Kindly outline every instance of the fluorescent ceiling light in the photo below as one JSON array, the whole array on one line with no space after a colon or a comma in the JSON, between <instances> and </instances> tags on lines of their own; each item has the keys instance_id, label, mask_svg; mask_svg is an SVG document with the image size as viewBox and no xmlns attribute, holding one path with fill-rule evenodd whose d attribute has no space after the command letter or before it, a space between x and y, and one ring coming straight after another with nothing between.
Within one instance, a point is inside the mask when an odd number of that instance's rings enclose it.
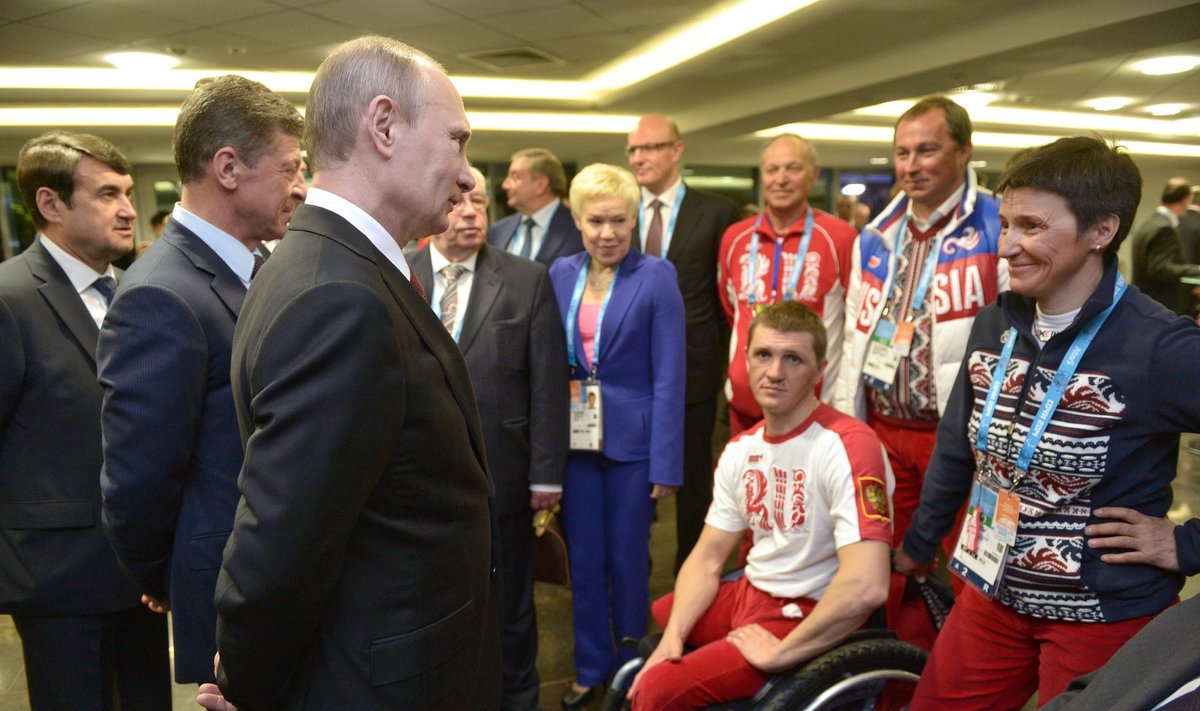
<instances>
[{"instance_id":1,"label":"fluorescent ceiling light","mask_svg":"<svg viewBox=\"0 0 1200 711\"><path fill-rule=\"evenodd\" d=\"M105 60L121 71L129 72L133 71L142 72L161 72L170 70L179 64L179 58L159 53L132 51L111 53L104 56Z\"/></svg>"},{"instance_id":2,"label":"fluorescent ceiling light","mask_svg":"<svg viewBox=\"0 0 1200 711\"><path fill-rule=\"evenodd\" d=\"M795 133L808 139L868 143L892 143L892 128L887 126L869 126L823 123L796 123L778 126L754 132L754 137L769 138L784 133ZM975 147L1012 149L1016 150L1043 145L1063 137L1059 135L974 131L972 142ZM1132 140L1115 137L1116 144L1123 146L1133 155L1147 155L1200 158L1200 145Z\"/></svg>"},{"instance_id":3,"label":"fluorescent ceiling light","mask_svg":"<svg viewBox=\"0 0 1200 711\"><path fill-rule=\"evenodd\" d=\"M995 93L971 90L971 91L960 92L948 95L949 97L969 112L974 112L987 106L997 100L1000 97Z\"/></svg>"},{"instance_id":4,"label":"fluorescent ceiling light","mask_svg":"<svg viewBox=\"0 0 1200 711\"><path fill-rule=\"evenodd\" d=\"M1133 64L1133 68L1146 75L1157 76L1175 74L1190 71L1200 65L1200 57L1183 55L1159 57L1140 61Z\"/></svg>"},{"instance_id":5,"label":"fluorescent ceiling light","mask_svg":"<svg viewBox=\"0 0 1200 711\"><path fill-rule=\"evenodd\" d=\"M50 126L95 127L133 126L142 127L174 127L179 107L69 107L59 106L47 107L29 106L25 107L0 107L0 126ZM520 131L625 134L636 128L638 116L629 115L521 112L468 111L467 115L474 131Z\"/></svg>"},{"instance_id":6,"label":"fluorescent ceiling light","mask_svg":"<svg viewBox=\"0 0 1200 711\"><path fill-rule=\"evenodd\" d=\"M1110 97L1102 97L1089 100L1083 103L1088 107L1098 111L1112 111L1121 109L1132 103L1133 99L1129 97L1119 97L1114 96Z\"/></svg>"},{"instance_id":7,"label":"fluorescent ceiling light","mask_svg":"<svg viewBox=\"0 0 1200 711\"><path fill-rule=\"evenodd\" d=\"M866 187L864 183L850 183L841 188L841 194L850 197L856 197L865 193Z\"/></svg>"},{"instance_id":8,"label":"fluorescent ceiling light","mask_svg":"<svg viewBox=\"0 0 1200 711\"><path fill-rule=\"evenodd\" d=\"M968 162L970 167L979 169L986 168L989 163L985 160L974 160Z\"/></svg>"},{"instance_id":9,"label":"fluorescent ceiling light","mask_svg":"<svg viewBox=\"0 0 1200 711\"><path fill-rule=\"evenodd\" d=\"M733 3L723 3L714 11L706 14L693 22L650 39L638 50L599 70L588 78L587 83L597 90L606 91L623 88L642 81L745 35L819 1L815 0L741 0Z\"/></svg>"},{"instance_id":10,"label":"fluorescent ceiling light","mask_svg":"<svg viewBox=\"0 0 1200 711\"><path fill-rule=\"evenodd\" d=\"M1163 103L1144 107L1147 112L1155 116L1165 117L1177 115L1190 108L1190 104L1178 103Z\"/></svg>"},{"instance_id":11,"label":"fluorescent ceiling light","mask_svg":"<svg viewBox=\"0 0 1200 711\"><path fill-rule=\"evenodd\" d=\"M594 102L604 94L635 84L763 27L821 0L737 0L720 4L716 10L692 22L652 38L636 50L582 80L566 81L541 81L469 76L451 78L464 98L491 98ZM140 71L135 75L113 69L28 67L0 68L0 89L163 91L190 91L199 79L229 73L235 73L260 82L280 93L307 93L314 77L313 72L269 72L213 69L209 70L172 70L168 72L150 73L135 65Z\"/></svg>"},{"instance_id":12,"label":"fluorescent ceiling light","mask_svg":"<svg viewBox=\"0 0 1200 711\"><path fill-rule=\"evenodd\" d=\"M887 157L873 157L868 160L870 165L887 165L890 163L890 159Z\"/></svg>"}]
</instances>

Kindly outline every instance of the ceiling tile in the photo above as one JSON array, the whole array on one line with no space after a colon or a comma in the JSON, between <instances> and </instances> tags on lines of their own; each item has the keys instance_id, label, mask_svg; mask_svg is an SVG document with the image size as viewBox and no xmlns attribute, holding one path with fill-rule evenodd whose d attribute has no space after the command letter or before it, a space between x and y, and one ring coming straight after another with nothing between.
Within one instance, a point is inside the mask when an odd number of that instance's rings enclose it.
<instances>
[{"instance_id":1,"label":"ceiling tile","mask_svg":"<svg viewBox=\"0 0 1200 711\"><path fill-rule=\"evenodd\" d=\"M433 24L415 28L390 30L386 34L421 49L443 62L455 54L492 49L508 48L520 43L516 38L470 20L458 20L458 21Z\"/></svg>"},{"instance_id":2,"label":"ceiling tile","mask_svg":"<svg viewBox=\"0 0 1200 711\"><path fill-rule=\"evenodd\" d=\"M562 4L565 0L506 0L502 3L497 3L490 0L428 0L432 3L449 10L468 16L473 16L485 15L498 9L509 11L544 8Z\"/></svg>"},{"instance_id":3,"label":"ceiling tile","mask_svg":"<svg viewBox=\"0 0 1200 711\"><path fill-rule=\"evenodd\" d=\"M62 58L76 53L100 51L111 47L113 42L97 38L56 29L46 28L23 23L10 23L0 27L0 63L8 65L22 66L34 64L61 64Z\"/></svg>"},{"instance_id":4,"label":"ceiling tile","mask_svg":"<svg viewBox=\"0 0 1200 711\"><path fill-rule=\"evenodd\" d=\"M27 20L29 24L52 29L60 29L92 37L107 39L119 43L131 43L189 29L189 24L145 11L132 13L122 6L106 1L98 1L71 7L37 16Z\"/></svg>"},{"instance_id":5,"label":"ceiling tile","mask_svg":"<svg viewBox=\"0 0 1200 711\"><path fill-rule=\"evenodd\" d=\"M607 32L617 29L611 22L602 18L591 11L574 4L561 4L540 9L510 12L476 18L480 23L535 44L543 37L554 37L566 30L573 34L584 34L594 32Z\"/></svg>"},{"instance_id":6,"label":"ceiling tile","mask_svg":"<svg viewBox=\"0 0 1200 711\"><path fill-rule=\"evenodd\" d=\"M208 26L256 15L264 14L278 10L279 6L260 0L203 0L203 2L164 2L160 0L108 0L111 2L137 12L152 12L158 15L199 26Z\"/></svg>"},{"instance_id":7,"label":"ceiling tile","mask_svg":"<svg viewBox=\"0 0 1200 711\"><path fill-rule=\"evenodd\" d=\"M460 19L458 14L420 0L407 0L402 3L382 3L377 0L334 0L304 7L305 12L316 14L349 25L375 31L385 27L401 29Z\"/></svg>"},{"instance_id":8,"label":"ceiling tile","mask_svg":"<svg viewBox=\"0 0 1200 711\"><path fill-rule=\"evenodd\" d=\"M0 20L19 20L44 14L72 6L83 4L86 0L5 0L0 5Z\"/></svg>"},{"instance_id":9,"label":"ceiling tile","mask_svg":"<svg viewBox=\"0 0 1200 711\"><path fill-rule=\"evenodd\" d=\"M243 36L226 30L206 29L198 29L192 31L174 34L162 39L162 46L172 48L175 53L182 52L181 68L204 68L211 65L226 67L242 67L251 68L250 59L286 49L284 44Z\"/></svg>"},{"instance_id":10,"label":"ceiling tile","mask_svg":"<svg viewBox=\"0 0 1200 711\"><path fill-rule=\"evenodd\" d=\"M363 33L357 29L299 10L282 10L268 14L221 24L218 29L226 30L242 35L275 43L291 48L296 48L320 44L336 43L353 38Z\"/></svg>"}]
</instances>

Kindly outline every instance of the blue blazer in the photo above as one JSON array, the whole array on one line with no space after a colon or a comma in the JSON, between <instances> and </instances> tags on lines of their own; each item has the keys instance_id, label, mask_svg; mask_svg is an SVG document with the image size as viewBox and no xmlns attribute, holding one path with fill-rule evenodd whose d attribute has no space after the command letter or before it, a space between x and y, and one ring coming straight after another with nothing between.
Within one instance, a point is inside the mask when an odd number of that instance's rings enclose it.
<instances>
[{"instance_id":1,"label":"blue blazer","mask_svg":"<svg viewBox=\"0 0 1200 711\"><path fill-rule=\"evenodd\" d=\"M548 267L552 265L556 259L583 252L582 236L566 204L560 203L552 216L540 248L534 259ZM488 243L501 251L508 251L508 247L515 237L524 216L519 213L514 213L498 221L488 229Z\"/></svg>"},{"instance_id":2,"label":"blue blazer","mask_svg":"<svg viewBox=\"0 0 1200 711\"><path fill-rule=\"evenodd\" d=\"M675 269L670 262L631 250L620 266L603 321L597 378L602 382L603 454L617 461L649 460L651 483L672 486L682 486L683 422L685 395L685 317ZM567 315L577 279L589 255L585 252L557 260L549 271L565 327L574 331L576 367L570 377L580 380L588 376L578 322L567 324Z\"/></svg>"},{"instance_id":3,"label":"blue blazer","mask_svg":"<svg viewBox=\"0 0 1200 711\"><path fill-rule=\"evenodd\" d=\"M247 291L238 277L199 237L170 220L162 236L126 273L101 329L97 349L99 378L105 390L102 423L104 438L104 467L101 477L104 527L122 563L133 573L143 591L172 605L177 683L213 681L212 659L216 649L216 612L213 599L224 547L232 528L239 493L237 483L243 457L230 380L231 351L235 323Z\"/></svg>"}]
</instances>

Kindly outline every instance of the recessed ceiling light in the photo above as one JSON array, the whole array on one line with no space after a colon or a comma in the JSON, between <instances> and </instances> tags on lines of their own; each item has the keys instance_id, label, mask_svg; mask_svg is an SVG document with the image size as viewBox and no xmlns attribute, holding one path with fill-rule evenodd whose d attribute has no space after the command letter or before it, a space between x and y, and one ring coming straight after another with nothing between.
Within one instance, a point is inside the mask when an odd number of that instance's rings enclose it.
<instances>
[{"instance_id":1,"label":"recessed ceiling light","mask_svg":"<svg viewBox=\"0 0 1200 711\"><path fill-rule=\"evenodd\" d=\"M850 197L856 197L865 193L866 187L864 183L850 183L841 188L841 194Z\"/></svg>"},{"instance_id":2,"label":"recessed ceiling light","mask_svg":"<svg viewBox=\"0 0 1200 711\"><path fill-rule=\"evenodd\" d=\"M149 52L132 51L107 54L104 59L118 69L124 71L144 71L157 72L169 70L179 64L179 59L173 56Z\"/></svg>"},{"instance_id":3,"label":"recessed ceiling light","mask_svg":"<svg viewBox=\"0 0 1200 711\"><path fill-rule=\"evenodd\" d=\"M1121 109L1133 103L1133 99L1129 97L1110 96L1097 98L1086 101L1083 104L1097 111L1112 111Z\"/></svg>"},{"instance_id":4,"label":"recessed ceiling light","mask_svg":"<svg viewBox=\"0 0 1200 711\"><path fill-rule=\"evenodd\" d=\"M1190 71L1200 65L1200 57L1187 55L1178 55L1153 58L1137 62L1132 65L1135 69L1147 75L1157 76L1175 74Z\"/></svg>"},{"instance_id":5,"label":"recessed ceiling light","mask_svg":"<svg viewBox=\"0 0 1200 711\"><path fill-rule=\"evenodd\" d=\"M1145 110L1155 116L1172 116L1177 115L1190 108L1190 104L1178 103L1164 103L1154 105L1146 106Z\"/></svg>"}]
</instances>

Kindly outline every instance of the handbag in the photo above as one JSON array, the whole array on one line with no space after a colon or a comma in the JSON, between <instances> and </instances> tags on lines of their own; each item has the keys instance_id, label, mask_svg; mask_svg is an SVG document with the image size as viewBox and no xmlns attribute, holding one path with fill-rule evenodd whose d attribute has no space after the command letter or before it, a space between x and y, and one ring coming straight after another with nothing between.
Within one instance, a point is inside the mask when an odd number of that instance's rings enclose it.
<instances>
[{"instance_id":1,"label":"handbag","mask_svg":"<svg viewBox=\"0 0 1200 711\"><path fill-rule=\"evenodd\" d=\"M533 522L534 536L532 543L532 557L534 581L541 582L570 588L571 582L567 545L560 521L556 515L561 509L557 503L553 508L540 510L535 514Z\"/></svg>"}]
</instances>

